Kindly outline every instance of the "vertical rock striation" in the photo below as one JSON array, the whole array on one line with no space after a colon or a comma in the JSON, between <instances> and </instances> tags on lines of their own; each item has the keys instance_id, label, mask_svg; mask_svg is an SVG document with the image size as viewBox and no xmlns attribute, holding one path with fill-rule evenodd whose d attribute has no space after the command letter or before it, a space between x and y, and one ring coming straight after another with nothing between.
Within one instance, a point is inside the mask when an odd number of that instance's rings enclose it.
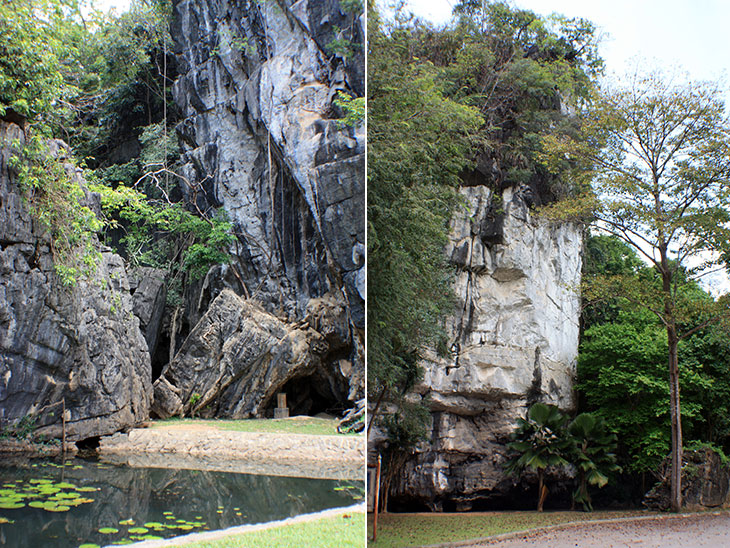
<instances>
[{"instance_id":1,"label":"vertical rock striation","mask_svg":"<svg viewBox=\"0 0 730 548\"><path fill-rule=\"evenodd\" d=\"M508 188L496 197L488 185L465 186L460 190L468 206L453 220L451 240L446 251L456 269L455 290L458 300L457 309L446 325L451 355L445 358L432 355L425 363L425 376L417 391L431 411L430 438L407 464L402 479L391 496L391 501L417 501L439 510L444 506L468 509L478 502L504 498L515 489L515 481L503 472L508 438L528 405L540 400L570 410L575 404L572 386L577 358L580 301L578 289L581 270L582 230L573 224L552 224L536 218L529 208L527 192Z\"/></svg>"},{"instance_id":2,"label":"vertical rock striation","mask_svg":"<svg viewBox=\"0 0 730 548\"><path fill-rule=\"evenodd\" d=\"M62 286L54 273L49 234L31 217L9 162L14 153L12 141L24 142L24 131L17 125L0 120L0 275L0 411L3 425L15 423L25 416L33 417L41 434L61 436L62 397L69 412L67 424L68 437L72 440L107 434L132 426L147 418L152 395L149 352L134 313L124 263L120 257L102 248L97 271L89 278L82 279L72 288ZM83 186L83 180L68 163L66 170ZM66 145L53 141L52 150Z\"/></svg>"},{"instance_id":3,"label":"vertical rock striation","mask_svg":"<svg viewBox=\"0 0 730 548\"><path fill-rule=\"evenodd\" d=\"M338 91L359 96L364 94L363 25L360 15L344 10L337 1L277 1L179 0L174 3L173 33L180 76L172 89L184 116L178 128L183 148L184 194L202 211L223 206L234 225L237 238L232 263L210 272L190 314L194 326L223 288L228 287L287 323L303 321L314 300L325 299L341 303L346 315L346 330L321 360L323 372L349 382L347 405L364 396L364 364L361 356L364 327L364 129L347 127L337 120L343 114L334 102ZM180 377L168 367L160 384Z\"/></svg>"}]
</instances>

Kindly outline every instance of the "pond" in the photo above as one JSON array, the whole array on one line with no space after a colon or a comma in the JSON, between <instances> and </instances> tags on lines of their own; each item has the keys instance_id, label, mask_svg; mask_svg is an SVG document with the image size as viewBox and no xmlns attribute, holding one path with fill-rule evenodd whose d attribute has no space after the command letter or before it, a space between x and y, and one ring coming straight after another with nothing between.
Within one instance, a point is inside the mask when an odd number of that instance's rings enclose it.
<instances>
[{"instance_id":1,"label":"pond","mask_svg":"<svg viewBox=\"0 0 730 548\"><path fill-rule=\"evenodd\" d=\"M154 538L166 538L199 531L219 529L238 525L266 522L331 508L348 506L361 500L364 494L363 481L311 479L203 471L127 467L77 459L67 459L65 463L32 460L12 465L0 464L0 546L19 548L58 548L123 544Z\"/></svg>"}]
</instances>

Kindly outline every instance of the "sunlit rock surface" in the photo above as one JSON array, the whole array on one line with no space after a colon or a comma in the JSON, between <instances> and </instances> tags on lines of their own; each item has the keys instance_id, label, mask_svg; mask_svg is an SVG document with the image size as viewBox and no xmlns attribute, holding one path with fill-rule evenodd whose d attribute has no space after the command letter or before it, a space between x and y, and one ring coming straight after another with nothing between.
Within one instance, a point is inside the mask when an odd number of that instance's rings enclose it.
<instances>
[{"instance_id":1,"label":"sunlit rock surface","mask_svg":"<svg viewBox=\"0 0 730 548\"><path fill-rule=\"evenodd\" d=\"M447 328L449 353L448 357L431 356L424 364L426 375L416 391L432 412L428 443L420 445L416 456L406 464L405 473L390 500L428 505L433 508L467 508L510 497L517 486L515 479L507 477L502 468L506 460L508 435L514 430L516 417L523 416L528 405L540 400L569 410L575 406L573 387L578 348L582 230L573 224L553 224L538 218L527 206L524 194L507 187L496 201L489 187L480 185L461 188L466 205L452 222L452 237L446 251L456 269L455 290L458 300L454 314L448 320Z\"/></svg>"}]
</instances>

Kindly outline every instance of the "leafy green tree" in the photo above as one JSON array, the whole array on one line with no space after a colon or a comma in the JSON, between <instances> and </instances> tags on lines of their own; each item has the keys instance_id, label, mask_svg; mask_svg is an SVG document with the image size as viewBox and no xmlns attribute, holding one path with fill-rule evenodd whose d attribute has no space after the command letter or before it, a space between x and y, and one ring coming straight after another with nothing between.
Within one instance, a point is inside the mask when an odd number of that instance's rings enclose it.
<instances>
[{"instance_id":1,"label":"leafy green tree","mask_svg":"<svg viewBox=\"0 0 730 548\"><path fill-rule=\"evenodd\" d=\"M445 73L426 60L414 59L410 52L415 39L410 26L402 21L383 23L371 5L369 13L368 116L369 131L368 202L368 323L368 382L371 399L378 404L387 395L392 399L406 392L419 377L418 362L422 349L437 340L440 320L452 302L451 280L443 250L447 240L449 218L457 202L456 193L460 173L469 163L469 136L480 124L478 112L443 95L448 82Z\"/></svg>"},{"instance_id":2,"label":"leafy green tree","mask_svg":"<svg viewBox=\"0 0 730 548\"><path fill-rule=\"evenodd\" d=\"M38 130L43 129L46 133L60 112L66 109L66 101L72 92L65 78L63 61L72 56L74 45L64 40L80 22L74 16L78 14L78 2L74 0L42 0L31 2L23 0L8 0L0 4L0 116L5 116L9 110L29 120Z\"/></svg>"},{"instance_id":3,"label":"leafy green tree","mask_svg":"<svg viewBox=\"0 0 730 548\"><path fill-rule=\"evenodd\" d=\"M597 53L597 41L593 24L582 19L569 19L559 16L544 18L530 11L513 7L504 2L466 0L456 4L454 25L442 31L426 30L419 32L419 46L413 54L418 57L431 59L437 66L443 66L453 83L448 96L479 109L484 121L472 152L477 159L477 168L465 176L468 183L490 184L497 192L508 186L528 185L533 188L533 202L537 205L558 199L570 191L570 181L545 169L539 160L542 153L542 137L548 134L574 133L574 119L565 113L590 95L595 77L602 71L602 62Z\"/></svg>"},{"instance_id":4,"label":"leafy green tree","mask_svg":"<svg viewBox=\"0 0 730 548\"><path fill-rule=\"evenodd\" d=\"M589 511L593 510L591 498L588 489L589 485L604 487L608 482L608 474L620 470L614 453L617 439L616 435L610 432L604 419L591 413L581 413L568 425L568 430L573 446L572 454L570 459L577 469L579 479L577 488L573 496L573 500L582 504L585 510Z\"/></svg>"},{"instance_id":5,"label":"leafy green tree","mask_svg":"<svg viewBox=\"0 0 730 548\"><path fill-rule=\"evenodd\" d=\"M730 453L730 340L727 335L727 328L721 324L709 325L681 343L678 350L679 362L684 370L701 371L706 381L691 395L700 407L700 416L692 423L690 433L691 439L709 443L720 447L726 454ZM687 390L682 387L685 403L687 399Z\"/></svg>"},{"instance_id":6,"label":"leafy green tree","mask_svg":"<svg viewBox=\"0 0 730 548\"><path fill-rule=\"evenodd\" d=\"M623 240L646 258L656 271L661 285L637 284L635 278L619 276L594 278L584 291L590 297L620 295L655 314L666 330L668 345L668 363L672 443L671 504L674 511L681 509L681 488L682 436L679 383L678 344L711 321L727 316L725 305L688 299L683 289L694 274L718 262L727 251L730 234L730 213L727 209L728 175L730 168L730 125L725 117L721 91L717 86L667 84L657 73L631 79L629 86L606 90L596 95L593 107L580 113L582 132L581 139L549 136L545 140L548 164L553 169L573 169L573 178L581 184L584 191L571 202L565 202L547 213L554 217L592 219L594 224ZM708 308L704 321L692 325L687 321L697 316L696 305ZM688 266L693 259L703 263L694 269Z\"/></svg>"},{"instance_id":7,"label":"leafy green tree","mask_svg":"<svg viewBox=\"0 0 730 548\"><path fill-rule=\"evenodd\" d=\"M588 282L598 276L635 276L646 267L646 263L641 261L634 250L622 241L610 235L589 233L585 241L582 274L582 279ZM589 301L584 298L581 314L581 327L583 332L594 325L616 320L622 307L620 297L606 297Z\"/></svg>"},{"instance_id":8,"label":"leafy green tree","mask_svg":"<svg viewBox=\"0 0 730 548\"><path fill-rule=\"evenodd\" d=\"M511 436L512 440L507 447L519 453L504 466L509 473L518 473L526 469L536 471L538 476L538 498L537 511L542 512L545 499L548 493L548 489L544 483L544 471L549 466L565 466L569 464L568 459L572 450L572 443L567 434L568 417L555 406L538 402L532 405L527 412L525 418L517 418L517 427Z\"/></svg>"}]
</instances>

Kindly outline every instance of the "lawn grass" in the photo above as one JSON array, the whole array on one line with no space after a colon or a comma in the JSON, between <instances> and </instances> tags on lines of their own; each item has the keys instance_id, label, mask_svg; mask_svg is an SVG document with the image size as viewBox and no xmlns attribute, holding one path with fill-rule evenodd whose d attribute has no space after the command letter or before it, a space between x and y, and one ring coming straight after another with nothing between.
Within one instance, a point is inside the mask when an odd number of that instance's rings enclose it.
<instances>
[{"instance_id":1,"label":"lawn grass","mask_svg":"<svg viewBox=\"0 0 730 548\"><path fill-rule=\"evenodd\" d=\"M340 435L337 431L338 419L329 419L313 417L297 417L285 419L255 419L233 420L209 419L196 419L175 417L169 419L153 421L152 428L174 424L205 425L220 429L244 432L265 433L306 434L317 435Z\"/></svg>"},{"instance_id":2,"label":"lawn grass","mask_svg":"<svg viewBox=\"0 0 730 548\"><path fill-rule=\"evenodd\" d=\"M631 511L599 511L590 513L580 512L513 512L503 513L417 514L403 514L391 513L378 515L377 542L369 540L368 545L377 548L387 548L429 545L473 539L571 522L644 516L656 514L643 510ZM372 539L372 513L368 517L368 538Z\"/></svg>"},{"instance_id":3,"label":"lawn grass","mask_svg":"<svg viewBox=\"0 0 730 548\"><path fill-rule=\"evenodd\" d=\"M365 531L365 515L362 511L342 515L267 529L248 533L233 535L216 540L204 541L181 545L185 548L236 548L240 547L253 548L290 548L304 546L308 548L364 548L366 544Z\"/></svg>"}]
</instances>

